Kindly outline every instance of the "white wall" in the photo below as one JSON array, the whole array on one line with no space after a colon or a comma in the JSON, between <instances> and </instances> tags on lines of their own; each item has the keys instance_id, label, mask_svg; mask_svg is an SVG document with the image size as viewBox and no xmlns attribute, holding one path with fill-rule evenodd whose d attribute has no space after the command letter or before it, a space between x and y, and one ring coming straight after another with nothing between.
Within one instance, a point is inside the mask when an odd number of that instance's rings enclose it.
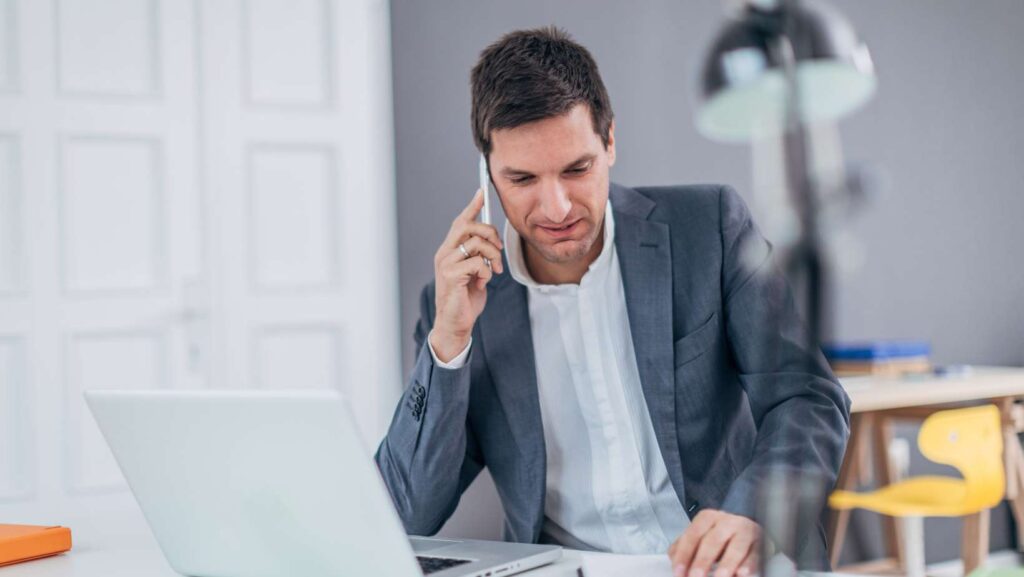
<instances>
[{"instance_id":1,"label":"white wall","mask_svg":"<svg viewBox=\"0 0 1024 577\"><path fill-rule=\"evenodd\" d=\"M381 435L400 391L388 12L384 0L0 0L0 522L71 525L79 546L149 539L142 518L80 397L89 388L337 388L351 396L367 439Z\"/></svg>"}]
</instances>

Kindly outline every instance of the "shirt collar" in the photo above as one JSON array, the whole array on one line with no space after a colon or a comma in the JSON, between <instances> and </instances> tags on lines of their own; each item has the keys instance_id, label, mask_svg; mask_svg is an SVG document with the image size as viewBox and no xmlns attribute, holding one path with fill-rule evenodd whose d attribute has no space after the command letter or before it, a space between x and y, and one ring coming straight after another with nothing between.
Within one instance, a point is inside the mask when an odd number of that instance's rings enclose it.
<instances>
[{"instance_id":1,"label":"shirt collar","mask_svg":"<svg viewBox=\"0 0 1024 577\"><path fill-rule=\"evenodd\" d=\"M504 228L504 242L510 273L513 279L530 289L541 289L550 290L554 287L577 286L573 284L555 285L544 285L536 282L530 274L526 265L522 238L512 225L506 220ZM589 266L580 284L584 284L590 276L606 271L610 267L614 248L614 224L613 211L609 199L606 203L603 230L603 245L601 253Z\"/></svg>"}]
</instances>

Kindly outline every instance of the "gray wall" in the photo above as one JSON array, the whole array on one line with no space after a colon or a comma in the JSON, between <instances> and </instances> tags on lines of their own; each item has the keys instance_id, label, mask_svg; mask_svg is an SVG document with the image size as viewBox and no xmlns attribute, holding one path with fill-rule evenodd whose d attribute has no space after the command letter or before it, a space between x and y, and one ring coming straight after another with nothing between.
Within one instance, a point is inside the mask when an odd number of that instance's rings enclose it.
<instances>
[{"instance_id":1,"label":"gray wall","mask_svg":"<svg viewBox=\"0 0 1024 577\"><path fill-rule=\"evenodd\" d=\"M841 127L848 159L882 167L890 184L850 225L863 248L866 264L836 286L836 334L843 338L910 337L931 340L936 361L1024 365L1024 307L1019 303L1024 285L1022 261L1024 202L1024 115L1019 107L1024 98L1024 39L1015 28L1024 18L1024 3L1019 0L842 0L833 0L853 22L872 49L879 72L880 92L871 105ZM563 26L594 53L609 90L617 117L618 159L612 179L629 185L724 181L735 186L750 199L750 155L746 147L715 145L696 134L692 124L694 78L703 49L723 15L714 1L520 0L501 2L474 0L391 0L403 332L410 336L417 314L419 288L432 277L432 255L455 215L475 190L476 153L470 135L468 73L480 50L507 30L551 24ZM494 511L494 490L483 481L472 488L447 532L497 536L500 521L479 511ZM956 521L929 522L929 561L956 557L958 530ZM865 516L848 554L853 557L875 549L876 519ZM1007 516L1004 509L995 515L994 546L1007 546ZM404 351L406 375L413 359L411 338Z\"/></svg>"}]
</instances>

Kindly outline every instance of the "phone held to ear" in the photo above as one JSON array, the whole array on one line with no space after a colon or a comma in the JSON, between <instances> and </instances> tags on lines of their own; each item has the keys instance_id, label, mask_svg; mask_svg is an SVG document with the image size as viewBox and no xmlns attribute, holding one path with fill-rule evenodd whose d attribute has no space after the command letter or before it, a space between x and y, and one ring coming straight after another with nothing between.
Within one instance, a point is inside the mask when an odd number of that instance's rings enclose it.
<instances>
[{"instance_id":1,"label":"phone held to ear","mask_svg":"<svg viewBox=\"0 0 1024 577\"><path fill-rule=\"evenodd\" d=\"M490 178L488 164L485 156L482 153L479 158L479 187L483 195L483 206L480 215L480 222L488 225L492 224L491 218L489 197L490 195ZM490 260L485 258L485 262L490 269L491 266Z\"/></svg>"}]
</instances>

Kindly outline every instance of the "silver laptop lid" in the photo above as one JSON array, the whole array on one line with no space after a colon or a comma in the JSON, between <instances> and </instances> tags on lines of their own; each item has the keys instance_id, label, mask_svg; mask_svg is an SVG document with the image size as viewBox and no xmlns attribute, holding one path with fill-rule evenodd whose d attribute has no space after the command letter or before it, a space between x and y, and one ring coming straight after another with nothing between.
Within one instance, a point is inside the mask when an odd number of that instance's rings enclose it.
<instances>
[{"instance_id":1,"label":"silver laptop lid","mask_svg":"<svg viewBox=\"0 0 1024 577\"><path fill-rule=\"evenodd\" d=\"M356 429L348 405L341 395L333 392L183 391L88 391L85 397L168 561L177 572L198 577L269 577L303 575L367 575L405 577L422 575L378 471Z\"/></svg>"}]
</instances>

